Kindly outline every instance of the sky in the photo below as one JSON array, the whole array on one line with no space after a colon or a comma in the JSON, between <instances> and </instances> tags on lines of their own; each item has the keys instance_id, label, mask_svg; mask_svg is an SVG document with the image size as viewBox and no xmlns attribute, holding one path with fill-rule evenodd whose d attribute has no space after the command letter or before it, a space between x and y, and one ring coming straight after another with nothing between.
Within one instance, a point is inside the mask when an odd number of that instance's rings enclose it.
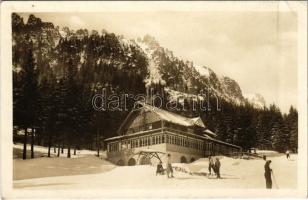
<instances>
[{"instance_id":1,"label":"sky","mask_svg":"<svg viewBox=\"0 0 308 200\"><path fill-rule=\"evenodd\" d=\"M267 105L274 103L284 112L288 112L290 105L297 107L297 15L291 12L275 12L267 11L249 12L237 11L217 12L163 11L142 12L114 12L92 13L36 13L35 16L39 17L44 21L52 22L60 27L67 26L71 29L87 28L89 30L96 30L100 32L104 29L110 32L121 35L128 39L135 39L148 34L155 37L162 46L172 51L176 57L191 61L198 65L202 65L211 68L216 74L231 77L239 83L243 94L259 93L265 98ZM25 21L29 14L22 14Z\"/></svg>"}]
</instances>

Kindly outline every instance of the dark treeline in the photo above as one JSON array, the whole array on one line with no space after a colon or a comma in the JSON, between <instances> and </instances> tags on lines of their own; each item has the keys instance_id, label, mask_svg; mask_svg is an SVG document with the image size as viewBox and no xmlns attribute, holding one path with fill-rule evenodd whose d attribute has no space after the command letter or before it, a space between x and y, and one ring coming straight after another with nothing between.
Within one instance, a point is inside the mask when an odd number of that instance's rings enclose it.
<instances>
[{"instance_id":1,"label":"dark treeline","mask_svg":"<svg viewBox=\"0 0 308 200\"><path fill-rule=\"evenodd\" d=\"M89 31L85 29L73 31L68 28L60 29L51 23L43 22L31 14L26 24L18 14L12 14L13 58L13 118L14 130L25 133L19 138L24 144L25 150L27 144L31 144L31 157L34 157L34 144L49 146L48 157L53 148L58 150L58 157L63 148L68 149L67 158L79 148L98 149L104 148L101 141L105 138L115 136L117 129L133 106L134 100L128 98L127 111L96 111L92 105L92 96L104 90L108 94L146 94L145 79L149 76L148 68L149 62L146 55L136 43L123 42L122 37L103 30L101 34L96 31ZM197 110L193 112L189 109L181 114L193 116L200 115L209 128L217 133L219 138L225 141L240 145L246 149L253 147L283 151L287 149L297 150L297 110L291 106L289 114L282 114L277 106L272 105L268 108L256 109L249 102L239 105L221 98L219 102L221 111L213 109L206 111ZM172 53L159 47L155 52L162 75L163 80L167 80L165 84L157 83L151 85L158 91L162 91L166 87L179 91L193 93L211 84L217 91L223 91L214 73L208 78L199 78L191 67L191 63L175 58ZM189 108L191 103L188 98L184 104ZM212 98L210 103L216 106L216 99ZM187 77L190 81L184 81L178 77ZM149 39L147 35L142 41L147 43ZM22 157L26 159L26 150ZM168 98L168 94L164 92L164 96Z\"/></svg>"}]
</instances>

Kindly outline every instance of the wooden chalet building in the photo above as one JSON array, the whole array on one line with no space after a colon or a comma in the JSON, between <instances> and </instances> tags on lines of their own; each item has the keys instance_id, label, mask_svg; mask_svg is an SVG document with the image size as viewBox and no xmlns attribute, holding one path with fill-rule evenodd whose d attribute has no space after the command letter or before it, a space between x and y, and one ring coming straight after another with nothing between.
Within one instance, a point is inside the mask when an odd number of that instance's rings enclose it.
<instances>
[{"instance_id":1,"label":"wooden chalet building","mask_svg":"<svg viewBox=\"0 0 308 200\"><path fill-rule=\"evenodd\" d=\"M141 108L131 111L118 129L118 136L106 139L107 147L107 157L110 161L119 165L127 165L146 164L150 162L149 158L141 157L141 158L137 155L137 151L149 149L165 153L171 154L172 162L181 162L187 163L192 162L197 159L211 155L226 155L239 152L241 151L241 147L215 139L216 134L207 129L200 117L193 118L189 118L164 110L143 103Z\"/></svg>"}]
</instances>

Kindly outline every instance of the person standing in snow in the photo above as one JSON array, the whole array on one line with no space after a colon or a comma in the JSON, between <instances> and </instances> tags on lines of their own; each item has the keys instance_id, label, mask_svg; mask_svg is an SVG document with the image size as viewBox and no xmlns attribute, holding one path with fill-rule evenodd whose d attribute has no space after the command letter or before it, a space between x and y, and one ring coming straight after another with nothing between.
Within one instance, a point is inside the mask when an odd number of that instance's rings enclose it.
<instances>
[{"instance_id":1,"label":"person standing in snow","mask_svg":"<svg viewBox=\"0 0 308 200\"><path fill-rule=\"evenodd\" d=\"M215 165L215 172L217 176L217 178L221 178L220 175L220 168L221 164L220 163L219 158L216 158Z\"/></svg>"},{"instance_id":2,"label":"person standing in snow","mask_svg":"<svg viewBox=\"0 0 308 200\"><path fill-rule=\"evenodd\" d=\"M272 187L272 179L271 177L272 169L270 168L271 160L267 160L269 161L266 161L264 168L265 170L265 174L264 174L266 182L266 187L267 189L271 189Z\"/></svg>"},{"instance_id":3,"label":"person standing in snow","mask_svg":"<svg viewBox=\"0 0 308 200\"><path fill-rule=\"evenodd\" d=\"M210 155L209 158L209 167L208 165L209 175L211 175L212 168L215 174L214 161L213 159Z\"/></svg>"},{"instance_id":4,"label":"person standing in snow","mask_svg":"<svg viewBox=\"0 0 308 200\"><path fill-rule=\"evenodd\" d=\"M286 156L288 160L290 157L290 153L288 149L286 152Z\"/></svg>"},{"instance_id":5,"label":"person standing in snow","mask_svg":"<svg viewBox=\"0 0 308 200\"><path fill-rule=\"evenodd\" d=\"M164 173L164 171L161 160L157 166L156 175L158 174L163 175Z\"/></svg>"},{"instance_id":6,"label":"person standing in snow","mask_svg":"<svg viewBox=\"0 0 308 200\"><path fill-rule=\"evenodd\" d=\"M166 168L167 173L167 177L170 178L174 177L173 174L173 172L171 160L171 156L169 153L167 156L167 170ZM171 175L171 176L168 175L172 174Z\"/></svg>"}]
</instances>

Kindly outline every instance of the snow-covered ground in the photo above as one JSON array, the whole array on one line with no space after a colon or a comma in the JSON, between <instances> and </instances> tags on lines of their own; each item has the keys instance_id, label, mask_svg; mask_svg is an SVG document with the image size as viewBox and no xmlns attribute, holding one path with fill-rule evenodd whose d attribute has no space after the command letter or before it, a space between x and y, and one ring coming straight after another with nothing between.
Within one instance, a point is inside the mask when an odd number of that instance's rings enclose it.
<instances>
[{"instance_id":1,"label":"snow-covered ground","mask_svg":"<svg viewBox=\"0 0 308 200\"><path fill-rule=\"evenodd\" d=\"M76 150L76 155L73 154L75 150L71 149L71 158L77 158L84 157L87 155L96 155L97 153L96 151L84 150ZM39 157L47 157L48 153L48 148L41 146L34 145L35 156L36 158ZM23 157L21 155L23 149L23 145L18 143L13 145L14 153L14 159ZM56 157L57 155L58 154L54 152L54 147L52 147L50 153L51 153L51 157ZM61 152L60 157L67 157L67 149L64 149L63 154ZM27 145L27 157L31 158L30 157L30 145ZM101 152L101 156L105 157L106 156L106 152Z\"/></svg>"},{"instance_id":2,"label":"snow-covered ground","mask_svg":"<svg viewBox=\"0 0 308 200\"><path fill-rule=\"evenodd\" d=\"M13 149L14 156L13 165L13 179L18 180L38 178L47 177L76 175L86 174L101 173L113 169L115 165L105 160L106 152L100 152L100 157L96 157L97 151L81 150L77 150L75 155L73 155L73 149L71 152L71 158L67 158L67 149L64 149L63 155L61 152L59 157L57 157L57 153L54 153L53 147L51 150L51 158L47 158L48 148L40 146L34 146L35 154L35 159L30 159L30 150L29 145L27 151L27 160L22 160L22 150L23 146L20 144L14 144Z\"/></svg>"},{"instance_id":3,"label":"snow-covered ground","mask_svg":"<svg viewBox=\"0 0 308 200\"><path fill-rule=\"evenodd\" d=\"M31 170L31 165L37 169L46 167L46 159L48 160L49 167L53 167L54 171L58 171L69 172L74 170L81 173L72 173L84 175L72 175L71 173L47 177L18 180L14 179L14 188L19 189L33 190L40 189L79 190L100 189L161 189L184 189L191 188L198 189L209 188L250 189L265 188L264 171L264 161L260 159L247 160L224 157L220 157L221 161L221 173L222 179L218 179L214 176L208 177L204 175L208 170L208 158L200 159L190 164L173 163L173 165L186 171L187 172L174 171L174 178L169 179L164 175L155 175L156 167L147 165L139 166L126 166L120 167L114 166L107 161L89 154L85 154L85 156L73 159L61 158L42 158L27 160L14 160L14 168L18 168L23 171L26 166L30 167L26 173L36 173L35 170ZM272 168L274 172L275 180L272 187L276 188L275 182L281 189L292 188L296 188L297 184L297 154L291 154L291 160L287 160L285 156L280 156L268 157L272 162ZM91 166L100 169L88 172ZM22 173L22 171L14 170L14 173Z\"/></svg>"}]
</instances>

